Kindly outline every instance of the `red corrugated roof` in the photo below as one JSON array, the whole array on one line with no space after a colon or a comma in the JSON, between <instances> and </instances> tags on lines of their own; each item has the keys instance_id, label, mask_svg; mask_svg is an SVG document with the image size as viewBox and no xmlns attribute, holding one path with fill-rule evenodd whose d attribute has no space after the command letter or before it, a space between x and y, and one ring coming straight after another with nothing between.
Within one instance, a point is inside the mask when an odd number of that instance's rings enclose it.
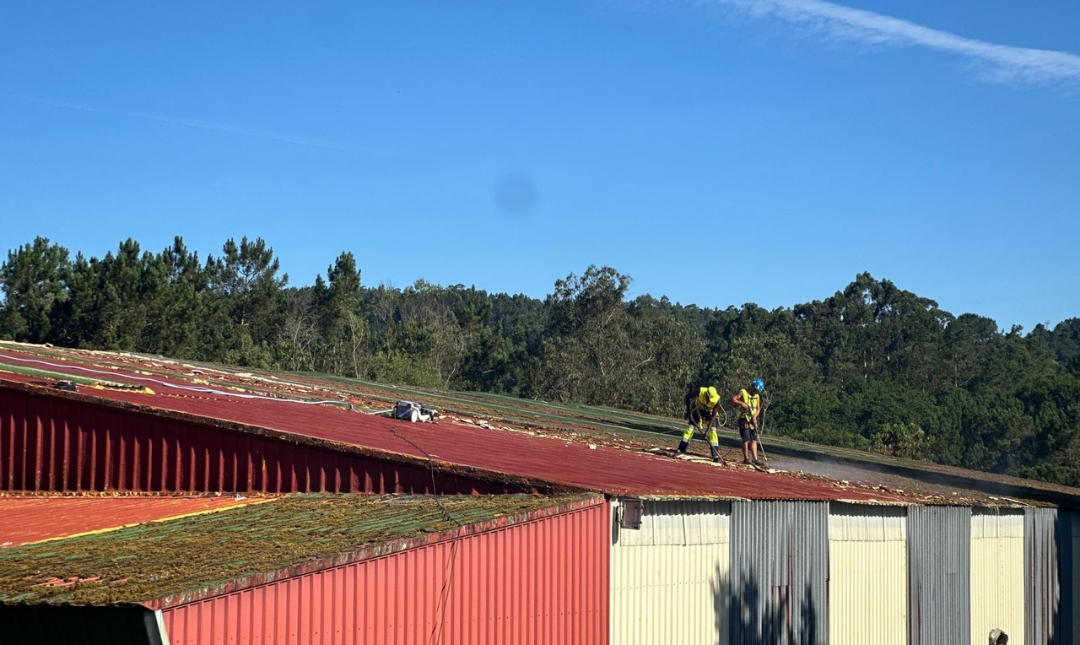
<instances>
[{"instance_id":1,"label":"red corrugated roof","mask_svg":"<svg viewBox=\"0 0 1080 645\"><path fill-rule=\"evenodd\" d=\"M740 468L730 468L603 446L595 447L558 438L444 422L433 424L413 424L349 411L341 407L299 404L264 398L251 399L174 389L149 383L155 395L107 389L80 388L80 394L162 410L185 413L424 458L426 452L434 459L514 475L535 478L619 495L642 496L721 496L754 499L839 500L901 502L903 498L879 491L780 474L767 474ZM124 370L107 370L116 379L141 376ZM42 380L16 374L2 378L24 383ZM158 379L179 386L190 388L192 384L177 380ZM0 350L0 362L12 355ZM79 363L65 360L67 369ZM72 376L87 375L72 368Z\"/></svg>"},{"instance_id":2,"label":"red corrugated roof","mask_svg":"<svg viewBox=\"0 0 1080 645\"><path fill-rule=\"evenodd\" d=\"M120 498L34 496L30 497L0 497L0 517L4 518L0 531L0 547L11 547L34 542L113 530L136 524L206 513L251 503L251 500L228 497L124 497Z\"/></svg>"}]
</instances>

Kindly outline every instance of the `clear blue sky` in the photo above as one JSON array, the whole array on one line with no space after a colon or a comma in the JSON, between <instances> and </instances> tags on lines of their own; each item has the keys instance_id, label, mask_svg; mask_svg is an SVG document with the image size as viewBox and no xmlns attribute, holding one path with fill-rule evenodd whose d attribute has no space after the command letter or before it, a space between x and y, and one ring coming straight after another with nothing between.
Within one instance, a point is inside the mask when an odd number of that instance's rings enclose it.
<instances>
[{"instance_id":1,"label":"clear blue sky","mask_svg":"<svg viewBox=\"0 0 1080 645\"><path fill-rule=\"evenodd\" d=\"M838 5L810 0L761 0L388 3L278 2L8 2L0 6L0 253L42 236L88 256L102 256L129 236L157 253L179 235L204 258L231 237L263 237L273 248L294 285L311 284L344 249L355 253L366 285L406 286L419 279L544 298L557 278L605 263L634 278L633 292L716 308L752 302L771 308L828 297L864 270L938 302L946 311L988 315L1004 328L1080 317L1080 2L853 0Z\"/></svg>"}]
</instances>

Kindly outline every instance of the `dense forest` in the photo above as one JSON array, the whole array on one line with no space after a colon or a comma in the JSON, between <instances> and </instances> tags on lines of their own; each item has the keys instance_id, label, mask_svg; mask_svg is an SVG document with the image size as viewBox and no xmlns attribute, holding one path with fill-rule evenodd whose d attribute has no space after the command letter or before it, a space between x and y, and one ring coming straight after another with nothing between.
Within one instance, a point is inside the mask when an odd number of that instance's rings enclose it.
<instances>
[{"instance_id":1,"label":"dense forest","mask_svg":"<svg viewBox=\"0 0 1080 645\"><path fill-rule=\"evenodd\" d=\"M343 251L310 286L292 287L269 246L262 239L225 242L222 252L202 260L179 239L159 253L144 251L130 238L103 258L87 258L41 238L11 251L1 268L0 338L70 347L125 350L260 368L324 372L409 385L489 391L551 401L590 403L677 416L687 384L701 380L732 392L757 375L765 379L770 397L768 431L813 441L1080 486L1080 317L1047 328L999 330L995 320L969 313L954 316L929 300L865 273L827 299L769 311L752 304L712 310L645 296L627 300L631 278L605 266L557 280L545 300L420 281L404 289L363 286L354 254Z\"/></svg>"}]
</instances>

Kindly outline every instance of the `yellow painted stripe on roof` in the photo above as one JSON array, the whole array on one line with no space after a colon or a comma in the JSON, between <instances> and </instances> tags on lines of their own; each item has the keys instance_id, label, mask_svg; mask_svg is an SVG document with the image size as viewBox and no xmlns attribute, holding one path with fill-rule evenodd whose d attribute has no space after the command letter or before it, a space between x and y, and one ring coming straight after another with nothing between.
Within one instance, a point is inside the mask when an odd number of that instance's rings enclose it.
<instances>
[{"instance_id":1,"label":"yellow painted stripe on roof","mask_svg":"<svg viewBox=\"0 0 1080 645\"><path fill-rule=\"evenodd\" d=\"M18 544L16 548L24 546L40 544L55 541L100 534L116 531L148 523L157 523L171 521L196 516L210 514L242 507L276 501L277 497L264 499L244 500L246 502L221 507L139 522L130 523L118 526L47 538Z\"/></svg>"}]
</instances>

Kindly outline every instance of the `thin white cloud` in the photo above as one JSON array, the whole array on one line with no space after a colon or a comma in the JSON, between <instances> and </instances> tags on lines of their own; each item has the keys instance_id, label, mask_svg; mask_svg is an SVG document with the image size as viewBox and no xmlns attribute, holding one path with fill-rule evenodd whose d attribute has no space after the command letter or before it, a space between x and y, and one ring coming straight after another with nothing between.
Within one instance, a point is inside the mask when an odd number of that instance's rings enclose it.
<instances>
[{"instance_id":1,"label":"thin white cloud","mask_svg":"<svg viewBox=\"0 0 1080 645\"><path fill-rule=\"evenodd\" d=\"M16 96L21 100L65 109L105 115L131 117L196 128L266 139L307 146L356 152L356 148L339 143L272 132L263 131L207 121L174 117L156 114L100 108L62 101L29 96ZM363 150L366 152L381 153L373 150Z\"/></svg>"},{"instance_id":2,"label":"thin white cloud","mask_svg":"<svg viewBox=\"0 0 1080 645\"><path fill-rule=\"evenodd\" d=\"M775 17L811 30L833 39L872 45L899 46L917 46L965 57L978 64L981 78L992 81L1010 83L1046 84L1080 80L1080 56L1066 52L1001 45L969 38L881 14L818 0L698 0L699 5L721 5L753 17Z\"/></svg>"}]
</instances>

